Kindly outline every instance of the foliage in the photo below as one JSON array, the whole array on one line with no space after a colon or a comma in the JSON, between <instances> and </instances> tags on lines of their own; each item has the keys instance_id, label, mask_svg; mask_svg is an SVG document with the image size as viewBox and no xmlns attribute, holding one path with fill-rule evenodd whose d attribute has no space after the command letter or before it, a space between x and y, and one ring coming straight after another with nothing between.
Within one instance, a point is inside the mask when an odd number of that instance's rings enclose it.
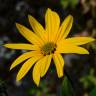
<instances>
[{"instance_id":1,"label":"foliage","mask_svg":"<svg viewBox=\"0 0 96 96\"><path fill-rule=\"evenodd\" d=\"M66 8L70 6L71 8L75 8L76 6L79 2L79 0L60 0L61 4L64 8Z\"/></svg>"},{"instance_id":2,"label":"foliage","mask_svg":"<svg viewBox=\"0 0 96 96\"><path fill-rule=\"evenodd\" d=\"M69 80L67 76L65 76L62 84L61 91L61 96L73 96L74 91L73 93L73 87L71 86L73 86Z\"/></svg>"},{"instance_id":3,"label":"foliage","mask_svg":"<svg viewBox=\"0 0 96 96\"><path fill-rule=\"evenodd\" d=\"M93 89L90 93L89 96L96 96L96 87L94 88Z\"/></svg>"}]
</instances>

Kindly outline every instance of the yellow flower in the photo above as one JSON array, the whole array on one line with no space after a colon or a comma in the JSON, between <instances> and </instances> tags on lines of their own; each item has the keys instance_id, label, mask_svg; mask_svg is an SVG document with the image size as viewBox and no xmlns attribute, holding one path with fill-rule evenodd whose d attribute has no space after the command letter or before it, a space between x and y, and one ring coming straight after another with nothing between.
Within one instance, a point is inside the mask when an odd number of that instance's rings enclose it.
<instances>
[{"instance_id":1,"label":"yellow flower","mask_svg":"<svg viewBox=\"0 0 96 96\"><path fill-rule=\"evenodd\" d=\"M33 79L37 86L39 85L40 79L41 78L45 75L48 70L51 63L52 58L56 67L58 77L62 77L63 76L64 60L61 54L64 53L64 54L68 53L85 54L89 54L89 52L85 49L79 46L80 45L88 43L94 41L94 39L90 37L78 37L66 38L69 33L72 26L73 21L73 17L70 15L66 17L64 21L63 21L61 25L60 24L60 19L57 13L53 11L50 9L48 9L45 15L45 30L42 26L35 18L29 15L28 18L31 26L34 32L31 31L31 30L20 24L16 23L16 25L18 29L22 36L23 36L31 43L29 44L24 43L14 44L5 44L4 46L8 48L16 49L20 49L29 50L29 51L20 56L15 60L11 66L10 70L12 69L21 63L26 60L26 61L22 66L20 70L17 75L16 79L17 81L22 79L28 72L32 67L34 63L36 65L33 67L33 71L32 73Z\"/></svg>"}]
</instances>

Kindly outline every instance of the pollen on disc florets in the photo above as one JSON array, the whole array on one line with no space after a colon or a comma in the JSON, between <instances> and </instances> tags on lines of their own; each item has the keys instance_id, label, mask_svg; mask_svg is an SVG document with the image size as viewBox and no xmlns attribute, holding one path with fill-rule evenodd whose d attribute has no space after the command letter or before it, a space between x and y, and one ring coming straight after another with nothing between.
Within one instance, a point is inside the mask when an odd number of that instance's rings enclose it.
<instances>
[{"instance_id":1,"label":"pollen on disc florets","mask_svg":"<svg viewBox=\"0 0 96 96\"><path fill-rule=\"evenodd\" d=\"M54 52L56 49L56 44L53 43L53 42L49 42L47 43L41 48L41 52L45 55L50 55L48 54L54 53Z\"/></svg>"}]
</instances>

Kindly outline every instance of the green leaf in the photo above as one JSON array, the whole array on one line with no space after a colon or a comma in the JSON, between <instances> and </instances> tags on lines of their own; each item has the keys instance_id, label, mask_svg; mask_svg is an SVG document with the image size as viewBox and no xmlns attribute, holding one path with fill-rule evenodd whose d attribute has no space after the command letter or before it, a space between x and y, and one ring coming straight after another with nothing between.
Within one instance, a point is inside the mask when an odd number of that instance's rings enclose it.
<instances>
[{"instance_id":1,"label":"green leaf","mask_svg":"<svg viewBox=\"0 0 96 96\"><path fill-rule=\"evenodd\" d=\"M69 0L61 0L60 2L63 7L63 8L67 8L69 4Z\"/></svg>"},{"instance_id":2,"label":"green leaf","mask_svg":"<svg viewBox=\"0 0 96 96\"><path fill-rule=\"evenodd\" d=\"M96 87L90 92L89 96L96 96Z\"/></svg>"},{"instance_id":3,"label":"green leaf","mask_svg":"<svg viewBox=\"0 0 96 96\"><path fill-rule=\"evenodd\" d=\"M73 8L77 7L76 6L79 2L79 0L70 0L71 7Z\"/></svg>"},{"instance_id":4,"label":"green leaf","mask_svg":"<svg viewBox=\"0 0 96 96\"><path fill-rule=\"evenodd\" d=\"M63 82L61 92L61 96L73 96L73 91L72 86L70 82L66 76L65 75Z\"/></svg>"},{"instance_id":5,"label":"green leaf","mask_svg":"<svg viewBox=\"0 0 96 96\"><path fill-rule=\"evenodd\" d=\"M76 6L79 2L79 0L60 0L60 2L63 7L63 8L67 8L68 6L72 8L75 8Z\"/></svg>"}]
</instances>

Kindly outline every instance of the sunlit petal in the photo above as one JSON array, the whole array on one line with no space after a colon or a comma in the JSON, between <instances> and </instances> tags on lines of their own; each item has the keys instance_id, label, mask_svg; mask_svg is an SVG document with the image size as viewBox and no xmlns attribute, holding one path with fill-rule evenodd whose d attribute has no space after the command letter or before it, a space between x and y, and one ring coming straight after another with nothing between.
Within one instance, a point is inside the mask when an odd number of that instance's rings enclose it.
<instances>
[{"instance_id":1,"label":"sunlit petal","mask_svg":"<svg viewBox=\"0 0 96 96\"><path fill-rule=\"evenodd\" d=\"M30 44L26 44L20 43L21 44L15 43L17 44L13 43L15 44L5 44L4 46L8 48L14 49L18 49L29 50L40 50L39 46Z\"/></svg>"},{"instance_id":2,"label":"sunlit petal","mask_svg":"<svg viewBox=\"0 0 96 96\"><path fill-rule=\"evenodd\" d=\"M57 42L63 38L66 38L70 31L72 26L73 21L73 17L70 15L68 16L67 16L61 25L60 29L59 30L57 35L57 39L58 41Z\"/></svg>"},{"instance_id":3,"label":"sunlit petal","mask_svg":"<svg viewBox=\"0 0 96 96\"><path fill-rule=\"evenodd\" d=\"M59 59L61 63L62 67L64 67L64 59L61 54L56 54L56 55Z\"/></svg>"},{"instance_id":4,"label":"sunlit petal","mask_svg":"<svg viewBox=\"0 0 96 96\"><path fill-rule=\"evenodd\" d=\"M44 34L45 34L45 31L41 24L32 16L30 15L28 15L29 21L32 28L37 35L41 37L40 38L44 41L46 40L46 38Z\"/></svg>"},{"instance_id":5,"label":"sunlit petal","mask_svg":"<svg viewBox=\"0 0 96 96\"><path fill-rule=\"evenodd\" d=\"M40 45L44 42L39 38L41 37L39 37L30 30L24 26L20 24L16 23L16 25L19 31L27 40L31 42L31 43L37 45L35 44Z\"/></svg>"},{"instance_id":6,"label":"sunlit petal","mask_svg":"<svg viewBox=\"0 0 96 96\"><path fill-rule=\"evenodd\" d=\"M32 72L34 82L35 82L37 86L39 85L41 72L41 67L42 57L35 65L33 69L33 74ZM43 58L44 58L44 57L43 56Z\"/></svg>"},{"instance_id":7,"label":"sunlit petal","mask_svg":"<svg viewBox=\"0 0 96 96\"><path fill-rule=\"evenodd\" d=\"M89 54L89 52L84 48L77 46L69 44L61 47L58 46L56 52L57 53L70 53L83 54Z\"/></svg>"},{"instance_id":8,"label":"sunlit petal","mask_svg":"<svg viewBox=\"0 0 96 96\"><path fill-rule=\"evenodd\" d=\"M12 64L10 68L10 71L12 69L27 59L32 57L35 56L42 55L37 51L29 51L31 52L27 52L19 56Z\"/></svg>"},{"instance_id":9,"label":"sunlit petal","mask_svg":"<svg viewBox=\"0 0 96 96\"><path fill-rule=\"evenodd\" d=\"M56 67L57 73L59 78L63 76L63 66L61 65L64 65L64 60L62 60L62 57L58 54L54 54L53 57L54 62Z\"/></svg>"},{"instance_id":10,"label":"sunlit petal","mask_svg":"<svg viewBox=\"0 0 96 96\"><path fill-rule=\"evenodd\" d=\"M90 37L73 37L71 38L65 39L65 42L68 42L75 45L81 45L86 44L95 40L96 39L94 39Z\"/></svg>"},{"instance_id":11,"label":"sunlit petal","mask_svg":"<svg viewBox=\"0 0 96 96\"><path fill-rule=\"evenodd\" d=\"M40 56L35 56L37 57L33 57L27 60L22 66L17 75L16 80L18 81L22 79L28 72L36 61L40 59Z\"/></svg>"},{"instance_id":12,"label":"sunlit petal","mask_svg":"<svg viewBox=\"0 0 96 96\"><path fill-rule=\"evenodd\" d=\"M48 34L48 39L49 41L53 41L54 40L58 30L59 29L60 21L59 15L55 12L48 8L46 13L45 16L46 32L47 30Z\"/></svg>"},{"instance_id":13,"label":"sunlit petal","mask_svg":"<svg viewBox=\"0 0 96 96\"><path fill-rule=\"evenodd\" d=\"M51 63L52 55L48 55L44 57L41 61L41 77L43 77L46 73L48 70Z\"/></svg>"}]
</instances>

